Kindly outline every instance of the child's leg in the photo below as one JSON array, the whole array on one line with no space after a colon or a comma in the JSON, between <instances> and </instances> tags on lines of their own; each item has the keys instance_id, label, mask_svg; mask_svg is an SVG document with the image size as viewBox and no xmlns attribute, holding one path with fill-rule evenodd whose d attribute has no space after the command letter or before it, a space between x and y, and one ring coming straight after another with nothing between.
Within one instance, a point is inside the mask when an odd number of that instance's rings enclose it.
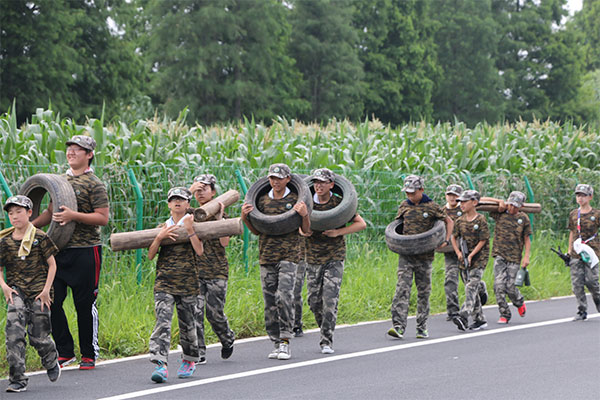
<instances>
[{"instance_id":1,"label":"child's leg","mask_svg":"<svg viewBox=\"0 0 600 400\"><path fill-rule=\"evenodd\" d=\"M198 342L196 332L195 309L197 302L197 296L193 295L188 296L173 296L176 304L180 334L180 345L181 343L183 353L182 358L187 361L194 362L199 361L199 355Z\"/></svg>"},{"instance_id":2,"label":"child's leg","mask_svg":"<svg viewBox=\"0 0 600 400\"><path fill-rule=\"evenodd\" d=\"M294 329L301 329L303 325L302 322L302 312L303 306L302 291L304 283L306 273L307 263L304 261L300 261L297 265L296 277L294 289Z\"/></svg>"},{"instance_id":3,"label":"child's leg","mask_svg":"<svg viewBox=\"0 0 600 400\"><path fill-rule=\"evenodd\" d=\"M448 316L453 316L458 314L459 310L459 304L458 289L459 283L458 262L458 258L450 253L445 255L445 275L444 288L445 292Z\"/></svg>"},{"instance_id":4,"label":"child's leg","mask_svg":"<svg viewBox=\"0 0 600 400\"><path fill-rule=\"evenodd\" d=\"M580 259L572 258L570 264L570 268L572 287L573 292L577 301L578 307L578 311L581 313L587 313L587 301L585 293L585 286L584 288L585 280L585 263Z\"/></svg>"},{"instance_id":5,"label":"child's leg","mask_svg":"<svg viewBox=\"0 0 600 400\"><path fill-rule=\"evenodd\" d=\"M410 296L412 286L413 272L415 269L415 265L408 259L400 254L397 275L398 278L394 297L392 301L391 311L392 317L392 325L395 327L399 327L403 332L406 328Z\"/></svg>"},{"instance_id":6,"label":"child's leg","mask_svg":"<svg viewBox=\"0 0 600 400\"><path fill-rule=\"evenodd\" d=\"M294 288L296 277L297 264L287 261L282 261L278 263L278 286L276 294L276 300L279 317L279 321L280 339L289 339L293 337L294 309Z\"/></svg>"},{"instance_id":7,"label":"child's leg","mask_svg":"<svg viewBox=\"0 0 600 400\"><path fill-rule=\"evenodd\" d=\"M66 315L63 308L63 304L67 294L67 282L59 277L58 273L53 283L54 296L54 300L51 306L51 313L52 335L55 341L58 352L60 357L71 358L75 356L73 338L70 332ZM59 257L62 253L62 252L57 255L56 261L60 270Z\"/></svg>"},{"instance_id":8,"label":"child's leg","mask_svg":"<svg viewBox=\"0 0 600 400\"><path fill-rule=\"evenodd\" d=\"M266 331L271 340L277 344L280 342L279 317L276 300L276 296L278 284L278 270L276 264L261 264L260 267L261 280L264 302L264 309L265 325Z\"/></svg>"},{"instance_id":9,"label":"child's leg","mask_svg":"<svg viewBox=\"0 0 600 400\"><path fill-rule=\"evenodd\" d=\"M173 314L174 298L173 296L162 292L158 292L154 294L155 302L156 323L149 342L150 358L151 363L160 361L166 364L168 359L168 355L170 346L171 332L171 323Z\"/></svg>"},{"instance_id":10,"label":"child's leg","mask_svg":"<svg viewBox=\"0 0 600 400\"><path fill-rule=\"evenodd\" d=\"M229 347L233 344L235 337L234 333L230 328L227 317L224 312L227 289L227 279L212 279L205 282L207 289L205 296L206 306L206 315L207 319L211 325L214 332L217 336L223 347Z\"/></svg>"},{"instance_id":11,"label":"child's leg","mask_svg":"<svg viewBox=\"0 0 600 400\"><path fill-rule=\"evenodd\" d=\"M509 263L499 256L494 259L494 291L499 310L500 316L510 320L511 316L511 312L505 297L509 289L510 279ZM513 281L513 287L514 285L514 279Z\"/></svg>"},{"instance_id":12,"label":"child's leg","mask_svg":"<svg viewBox=\"0 0 600 400\"><path fill-rule=\"evenodd\" d=\"M524 302L524 298L517 286L515 286L516 276L520 268L520 264L507 262L507 274L506 289L506 293L508 297L511 301L514 306L518 308L522 306Z\"/></svg>"},{"instance_id":13,"label":"child's leg","mask_svg":"<svg viewBox=\"0 0 600 400\"><path fill-rule=\"evenodd\" d=\"M204 357L206 353L205 337L204 330L204 323L206 302L207 290L206 281L200 278L200 293L197 297L195 308L195 319L196 333L198 344L200 357Z\"/></svg>"},{"instance_id":14,"label":"child's leg","mask_svg":"<svg viewBox=\"0 0 600 400\"><path fill-rule=\"evenodd\" d=\"M50 314L50 309L45 306L43 312L41 308L41 300L33 301L33 299L28 299L26 302L28 309L32 311L27 313L27 330L30 344L36 349L41 359L41 363L45 369L51 369L56 365L58 356L55 344L50 335L51 331Z\"/></svg>"},{"instance_id":15,"label":"child's leg","mask_svg":"<svg viewBox=\"0 0 600 400\"><path fill-rule=\"evenodd\" d=\"M12 383L20 383L25 386L28 384L28 378L25 374L26 367L25 366L26 342L25 338L26 326L26 316L27 312L25 303L22 297L18 294L13 293L13 303L7 305L6 327L5 331L6 337L6 345L7 359L9 366L9 381Z\"/></svg>"},{"instance_id":16,"label":"child's leg","mask_svg":"<svg viewBox=\"0 0 600 400\"><path fill-rule=\"evenodd\" d=\"M323 272L324 264L308 264L307 269L307 301L312 312L319 327L321 327L323 319L323 278L324 270Z\"/></svg>"},{"instance_id":17,"label":"child's leg","mask_svg":"<svg viewBox=\"0 0 600 400\"><path fill-rule=\"evenodd\" d=\"M600 312L600 294L599 271L599 265L596 265L593 269L586 266L585 271L585 283L592 296L592 298L596 306L597 311Z\"/></svg>"},{"instance_id":18,"label":"child's leg","mask_svg":"<svg viewBox=\"0 0 600 400\"><path fill-rule=\"evenodd\" d=\"M416 325L417 329L425 331L427 328L427 321L430 309L429 297L430 299L431 286L432 262L424 262L415 269L415 283L417 290L417 302Z\"/></svg>"},{"instance_id":19,"label":"child's leg","mask_svg":"<svg viewBox=\"0 0 600 400\"><path fill-rule=\"evenodd\" d=\"M471 300L471 295L467 297L469 297L470 301L473 301L472 305L468 305L473 308L471 308L471 317L474 322L479 321L485 321L485 317L482 308L479 293L481 285L481 278L484 271L480 268L475 268L469 272L469 285L473 285L468 289L473 291L474 295L473 295Z\"/></svg>"},{"instance_id":20,"label":"child's leg","mask_svg":"<svg viewBox=\"0 0 600 400\"><path fill-rule=\"evenodd\" d=\"M344 266L344 261L333 261L325 264L323 278L322 300L323 308L323 318L321 326L321 334L320 345L323 346L325 345L332 346L333 342L333 338L337 317L339 294L342 281Z\"/></svg>"}]
</instances>

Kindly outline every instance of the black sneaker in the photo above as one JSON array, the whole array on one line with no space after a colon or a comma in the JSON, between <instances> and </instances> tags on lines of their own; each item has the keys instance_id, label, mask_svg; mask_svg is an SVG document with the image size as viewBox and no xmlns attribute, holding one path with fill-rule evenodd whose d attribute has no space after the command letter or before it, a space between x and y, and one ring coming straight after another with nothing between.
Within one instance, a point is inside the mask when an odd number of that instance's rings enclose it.
<instances>
[{"instance_id":1,"label":"black sneaker","mask_svg":"<svg viewBox=\"0 0 600 400\"><path fill-rule=\"evenodd\" d=\"M61 374L61 368L57 361L54 367L51 368L47 370L47 375L50 381L52 382L56 382L59 378Z\"/></svg>"},{"instance_id":2,"label":"black sneaker","mask_svg":"<svg viewBox=\"0 0 600 400\"><path fill-rule=\"evenodd\" d=\"M573 321L583 321L587 319L587 312L585 311L579 311L573 319Z\"/></svg>"},{"instance_id":3,"label":"black sneaker","mask_svg":"<svg viewBox=\"0 0 600 400\"><path fill-rule=\"evenodd\" d=\"M303 335L303 331L301 327L295 327L297 328L293 328L294 336L297 337L302 337Z\"/></svg>"},{"instance_id":4,"label":"black sneaker","mask_svg":"<svg viewBox=\"0 0 600 400\"><path fill-rule=\"evenodd\" d=\"M16 382L12 382L14 383L10 383L6 390L6 392L22 392L26 391L27 385L22 383Z\"/></svg>"},{"instance_id":5,"label":"black sneaker","mask_svg":"<svg viewBox=\"0 0 600 400\"><path fill-rule=\"evenodd\" d=\"M455 316L453 319L454 324L458 327L459 330L464 331L467 329L467 322L463 317L459 316Z\"/></svg>"},{"instance_id":6,"label":"black sneaker","mask_svg":"<svg viewBox=\"0 0 600 400\"><path fill-rule=\"evenodd\" d=\"M197 365L203 365L207 363L207 361L205 357L201 357L198 359L200 360L195 363Z\"/></svg>"},{"instance_id":7,"label":"black sneaker","mask_svg":"<svg viewBox=\"0 0 600 400\"><path fill-rule=\"evenodd\" d=\"M487 327L487 321L483 320L481 321L476 321L472 324L469 326L469 330L476 331L476 330L480 330Z\"/></svg>"},{"instance_id":8,"label":"black sneaker","mask_svg":"<svg viewBox=\"0 0 600 400\"><path fill-rule=\"evenodd\" d=\"M223 346L221 350L221 355L222 359L227 359L232 355L234 347L233 348L233 343L231 346L227 347Z\"/></svg>"}]
</instances>

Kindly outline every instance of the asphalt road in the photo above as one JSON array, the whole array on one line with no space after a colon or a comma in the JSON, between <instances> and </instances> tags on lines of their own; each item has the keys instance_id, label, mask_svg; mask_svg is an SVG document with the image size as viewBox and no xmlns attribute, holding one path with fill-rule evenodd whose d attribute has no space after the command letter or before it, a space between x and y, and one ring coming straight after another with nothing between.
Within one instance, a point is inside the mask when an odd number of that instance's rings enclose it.
<instances>
[{"instance_id":1,"label":"asphalt road","mask_svg":"<svg viewBox=\"0 0 600 400\"><path fill-rule=\"evenodd\" d=\"M197 368L193 378L183 380L176 377L180 353L171 353L169 382L155 385L150 379L153 367L146 356L102 362L93 371L80 371L71 367L66 368L58 382L50 384L44 372L31 374L27 392L18 394L5 393L6 380L0 381L0 399L95 399L100 398L121 399L141 397L147 399L377 399L596 399L600 398L600 314L590 314L586 322L571 322L576 308L574 297L528 303L528 314L521 319L513 306L513 318L509 325L497 325L498 314L496 306L486 307L485 312L489 325L486 330L462 333L442 315L430 316L428 329L431 337L425 340L416 339L414 318L410 319L404 340L389 340L385 334L390 325L390 320L338 327L335 336L335 355L320 355L318 332L312 331L291 342L292 359L287 361L270 360L266 357L273 346L266 337L236 341L234 355L228 360L220 360L220 345L208 346L208 363ZM594 306L588 295L588 304Z\"/></svg>"}]
</instances>

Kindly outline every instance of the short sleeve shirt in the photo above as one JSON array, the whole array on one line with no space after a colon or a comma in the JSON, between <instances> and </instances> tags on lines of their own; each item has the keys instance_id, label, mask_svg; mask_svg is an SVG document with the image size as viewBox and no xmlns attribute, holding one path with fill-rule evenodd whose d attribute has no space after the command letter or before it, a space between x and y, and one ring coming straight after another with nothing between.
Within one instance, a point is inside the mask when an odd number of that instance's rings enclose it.
<instances>
[{"instance_id":1,"label":"short sleeve shirt","mask_svg":"<svg viewBox=\"0 0 600 400\"><path fill-rule=\"evenodd\" d=\"M432 201L424 202L422 201L418 204L411 204L405 199L400 205L395 219L403 218L403 235L409 235L423 233L433 228L434 224L437 220L445 220L446 215L442 207ZM433 251L410 257L424 261L433 261L435 253L436 252Z\"/></svg>"},{"instance_id":2,"label":"short sleeve shirt","mask_svg":"<svg viewBox=\"0 0 600 400\"><path fill-rule=\"evenodd\" d=\"M91 172L89 172L78 176L64 175L72 186L77 199L77 211L84 213L93 213L95 209L104 208L109 208L108 196L106 188L102 181ZM101 244L100 231L100 226L94 225L89 225L76 222L75 229L69 242L67 243L66 248L88 247L96 246Z\"/></svg>"},{"instance_id":3,"label":"short sleeve shirt","mask_svg":"<svg viewBox=\"0 0 600 400\"><path fill-rule=\"evenodd\" d=\"M198 265L199 278L204 279L228 279L228 274L229 266L225 249L221 244L219 238L203 240L203 246L204 250L202 256L197 257ZM214 221L215 217L211 217L205 221ZM225 214L223 214L223 220L229 217Z\"/></svg>"},{"instance_id":4,"label":"short sleeve shirt","mask_svg":"<svg viewBox=\"0 0 600 400\"><path fill-rule=\"evenodd\" d=\"M319 231L313 231L312 235L306 238L306 263L320 265L332 261L344 261L346 252L345 240L343 235L336 237L329 237L324 235ZM332 195L328 202L323 204L315 203L312 210L323 211L333 209L341 203L342 199L336 195Z\"/></svg>"},{"instance_id":5,"label":"short sleeve shirt","mask_svg":"<svg viewBox=\"0 0 600 400\"><path fill-rule=\"evenodd\" d=\"M520 264L525 241L526 237L532 234L531 224L528 215L520 211L513 215L507 212L500 213L496 212L490 213L490 217L496 221L494 239L492 253L492 257L501 257L511 263Z\"/></svg>"},{"instance_id":6,"label":"short sleeve shirt","mask_svg":"<svg viewBox=\"0 0 600 400\"><path fill-rule=\"evenodd\" d=\"M459 206L452 208L448 208L447 205L444 209L445 214L452 219L455 223L457 219L463 215L463 213Z\"/></svg>"},{"instance_id":7,"label":"short sleeve shirt","mask_svg":"<svg viewBox=\"0 0 600 400\"><path fill-rule=\"evenodd\" d=\"M161 246L159 252L158 259L156 265L156 276L154 288L154 292L161 292L173 295L186 296L199 294L198 267L197 255L190 242ZM165 226L162 223L159 227Z\"/></svg>"},{"instance_id":8,"label":"short sleeve shirt","mask_svg":"<svg viewBox=\"0 0 600 400\"><path fill-rule=\"evenodd\" d=\"M596 209L593 209L589 212L584 214L582 213L580 217L581 233L582 240L585 241L596 235L596 237L587 243L594 251L599 258L600 256L600 239L599 235L600 225L600 210ZM570 211L568 223L568 228L572 233L573 241L579 237L579 233L577 229L577 221L578 209ZM573 249L569 255L574 258L581 258Z\"/></svg>"},{"instance_id":9,"label":"short sleeve shirt","mask_svg":"<svg viewBox=\"0 0 600 400\"><path fill-rule=\"evenodd\" d=\"M485 244L479 252L473 256L472 263L470 269L478 268L485 269L489 258L489 240L490 236L486 218L481 214L477 214L477 217L470 221L468 220L466 214L458 218L454 226L453 234L457 240L462 237L467 243L467 247L470 253L475 248L480 241L484 240Z\"/></svg>"},{"instance_id":10,"label":"short sleeve shirt","mask_svg":"<svg viewBox=\"0 0 600 400\"><path fill-rule=\"evenodd\" d=\"M287 261L297 263L300 261L300 236L297 229L285 235L274 235L260 234L259 239L259 264L275 264L281 261ZM281 214L289 210L298 200L297 194L291 191L288 195L281 199L272 199L266 194L260 197L257 203L257 208L267 215Z\"/></svg>"},{"instance_id":11,"label":"short sleeve shirt","mask_svg":"<svg viewBox=\"0 0 600 400\"><path fill-rule=\"evenodd\" d=\"M34 241L29 255L23 258L17 256L21 244L21 240L14 240L10 234L0 240L0 266L6 270L6 283L12 287L16 287L28 298L34 298L41 293L47 280L48 272L48 266L47 259L57 254L58 250L50 238L41 229L36 229Z\"/></svg>"}]
</instances>

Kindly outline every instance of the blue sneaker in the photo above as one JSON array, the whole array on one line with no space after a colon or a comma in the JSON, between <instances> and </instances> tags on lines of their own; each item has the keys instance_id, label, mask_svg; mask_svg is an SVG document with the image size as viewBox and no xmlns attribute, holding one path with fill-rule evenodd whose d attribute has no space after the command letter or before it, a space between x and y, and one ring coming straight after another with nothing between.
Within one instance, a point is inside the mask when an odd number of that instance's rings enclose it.
<instances>
[{"instance_id":1,"label":"blue sneaker","mask_svg":"<svg viewBox=\"0 0 600 400\"><path fill-rule=\"evenodd\" d=\"M195 370L195 364L196 363L185 360L183 360L177 372L178 378L187 378L192 376Z\"/></svg>"},{"instance_id":2,"label":"blue sneaker","mask_svg":"<svg viewBox=\"0 0 600 400\"><path fill-rule=\"evenodd\" d=\"M161 361L157 361L157 365L153 373L152 372L151 380L157 383L162 383L167 381L168 375L167 365L163 362Z\"/></svg>"}]
</instances>

